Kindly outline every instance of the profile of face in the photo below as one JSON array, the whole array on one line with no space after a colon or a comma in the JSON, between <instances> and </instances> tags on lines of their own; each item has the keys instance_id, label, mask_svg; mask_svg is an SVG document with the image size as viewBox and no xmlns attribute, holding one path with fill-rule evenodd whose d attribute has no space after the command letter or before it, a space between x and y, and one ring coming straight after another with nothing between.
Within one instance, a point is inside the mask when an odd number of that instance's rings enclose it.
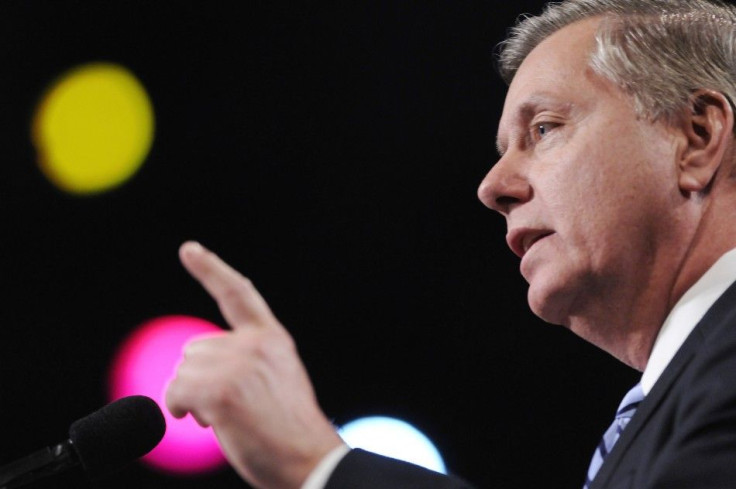
<instances>
[{"instance_id":1,"label":"profile of face","mask_svg":"<svg viewBox=\"0 0 736 489\"><path fill-rule=\"evenodd\" d=\"M600 19L589 19L569 25L544 40L525 58L508 90L498 132L498 144L501 157L481 183L477 194L485 205L506 217L508 245L521 258L520 271L529 284L528 301L533 312L548 322L564 325L599 346L607 340L595 336L615 334L604 330L607 317L631 317L658 271L676 262L671 253L678 238L675 231L684 197L679 187L676 162L680 140L674 128L664 123L652 123L636 115L633 99L588 67Z\"/></svg>"}]
</instances>

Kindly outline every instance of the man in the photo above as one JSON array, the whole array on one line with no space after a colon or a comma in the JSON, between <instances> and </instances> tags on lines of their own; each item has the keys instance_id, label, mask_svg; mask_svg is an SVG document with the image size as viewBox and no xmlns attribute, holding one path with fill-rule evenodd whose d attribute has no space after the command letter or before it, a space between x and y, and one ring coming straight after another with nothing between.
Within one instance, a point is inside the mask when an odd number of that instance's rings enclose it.
<instances>
[{"instance_id":1,"label":"man","mask_svg":"<svg viewBox=\"0 0 736 489\"><path fill-rule=\"evenodd\" d=\"M628 424L613 425L614 445L607 439L595 450L586 488L736 488L736 285L736 162L733 101L736 96L736 9L703 0L569 0L519 24L503 47L500 66L509 86L498 134L499 160L479 186L482 203L506 216L509 246L521 257L520 271L529 284L528 301L533 311L545 320L565 327L644 373L631 405L621 409L632 416ZM189 345L177 376L168 390L167 404L176 417L190 412L201 424L213 426L231 465L255 487L281 489L314 488L471 487L461 480L442 476L407 464L345 447L319 407L292 340L249 282L195 242L181 248L182 263L217 301L233 332Z\"/></svg>"}]
</instances>

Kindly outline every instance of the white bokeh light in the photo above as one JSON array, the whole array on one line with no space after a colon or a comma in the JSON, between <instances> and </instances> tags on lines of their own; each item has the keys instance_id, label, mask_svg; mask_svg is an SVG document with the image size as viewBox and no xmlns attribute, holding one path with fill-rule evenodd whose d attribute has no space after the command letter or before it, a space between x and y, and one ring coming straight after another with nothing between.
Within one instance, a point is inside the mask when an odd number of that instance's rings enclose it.
<instances>
[{"instance_id":1,"label":"white bokeh light","mask_svg":"<svg viewBox=\"0 0 736 489\"><path fill-rule=\"evenodd\" d=\"M353 448L361 448L376 453L415 464L440 473L446 474L446 468L440 453L428 437L408 423L394 418L379 416L372 416L357 419L346 424L339 428L338 432L347 445Z\"/></svg>"}]
</instances>

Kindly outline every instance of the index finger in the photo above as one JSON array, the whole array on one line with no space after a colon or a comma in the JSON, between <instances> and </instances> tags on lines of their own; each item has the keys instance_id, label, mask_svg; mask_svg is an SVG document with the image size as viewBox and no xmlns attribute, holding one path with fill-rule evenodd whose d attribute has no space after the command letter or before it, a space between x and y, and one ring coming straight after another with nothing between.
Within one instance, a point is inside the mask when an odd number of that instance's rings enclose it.
<instances>
[{"instance_id":1,"label":"index finger","mask_svg":"<svg viewBox=\"0 0 736 489\"><path fill-rule=\"evenodd\" d=\"M219 308L225 319L233 328L261 325L278 324L267 303L249 280L222 260L215 254L196 242L188 240L179 249L180 260L189 273L202 285L218 304Z\"/></svg>"}]
</instances>

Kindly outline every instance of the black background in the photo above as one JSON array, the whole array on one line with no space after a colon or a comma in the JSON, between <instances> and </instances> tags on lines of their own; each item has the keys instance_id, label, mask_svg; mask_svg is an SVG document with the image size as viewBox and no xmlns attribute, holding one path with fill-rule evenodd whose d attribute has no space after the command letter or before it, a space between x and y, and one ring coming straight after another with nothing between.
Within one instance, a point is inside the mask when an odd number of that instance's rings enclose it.
<instances>
[{"instance_id":1,"label":"black background","mask_svg":"<svg viewBox=\"0 0 736 489\"><path fill-rule=\"evenodd\" d=\"M538 13L542 2L372 0L364 2L255 2L236 5L217 2L85 1L5 1L0 9L0 197L3 303L0 325L0 464L65 438L70 422L106 404L106 372L117 345L136 324L163 314L189 314L224 324L213 302L178 265L177 248L186 239L198 239L251 278L296 339L326 413L339 424L362 415L382 414L410 420L436 442L450 470L483 487L579 488L593 448L636 373L561 328L545 324L530 313L516 257L506 248L504 219L481 206L475 188L496 159L495 134L506 88L495 73L493 50L520 12ZM156 138L147 162L130 182L110 193L81 199L57 191L37 170L29 123L42 91L64 70L88 61L112 61L129 67L147 88L156 112ZM166 476L137 465L93 486L105 488L243 487L232 469L190 479ZM44 484L50 487L85 487L91 485L74 472Z\"/></svg>"}]
</instances>

